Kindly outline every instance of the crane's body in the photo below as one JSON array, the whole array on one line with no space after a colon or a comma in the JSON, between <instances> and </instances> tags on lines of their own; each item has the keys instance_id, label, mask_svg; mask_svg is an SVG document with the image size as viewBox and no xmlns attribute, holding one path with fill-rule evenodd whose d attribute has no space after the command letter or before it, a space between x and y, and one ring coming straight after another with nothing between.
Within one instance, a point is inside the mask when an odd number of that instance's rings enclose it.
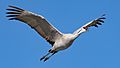
<instances>
[{"instance_id":1,"label":"crane's body","mask_svg":"<svg viewBox=\"0 0 120 68\"><path fill-rule=\"evenodd\" d=\"M72 44L76 37L76 35L72 34L63 34L63 36L61 38L57 39L51 50L57 51L66 49L67 48Z\"/></svg>"},{"instance_id":2,"label":"crane's body","mask_svg":"<svg viewBox=\"0 0 120 68\"><path fill-rule=\"evenodd\" d=\"M39 15L33 13L22 9L14 6L8 6L11 8L6 9L12 12L8 12L6 13L10 15L6 16L11 18L8 20L18 20L23 22L27 24L31 27L41 36L48 42L52 45L51 49L49 50L47 54L40 59L41 60L45 59L44 60L44 61L48 60L50 57L59 51L66 49L70 46L71 46L71 45L77 37L79 37L80 34L85 32L87 31L89 27L93 26L98 27L98 25L102 25L101 22L105 22L102 20L105 19L104 15L101 16L103 17L98 18L97 19L90 22L86 24L71 34L65 34L61 32L58 30L46 20L43 16Z\"/></svg>"},{"instance_id":3,"label":"crane's body","mask_svg":"<svg viewBox=\"0 0 120 68\"><path fill-rule=\"evenodd\" d=\"M71 33L67 34L63 34L62 37L61 37L58 39L56 41L51 50L60 51L58 50L63 50L69 47L70 45L71 47L71 45L76 38L82 33L88 31L86 29L82 28L79 33L77 33L69 34Z\"/></svg>"}]
</instances>

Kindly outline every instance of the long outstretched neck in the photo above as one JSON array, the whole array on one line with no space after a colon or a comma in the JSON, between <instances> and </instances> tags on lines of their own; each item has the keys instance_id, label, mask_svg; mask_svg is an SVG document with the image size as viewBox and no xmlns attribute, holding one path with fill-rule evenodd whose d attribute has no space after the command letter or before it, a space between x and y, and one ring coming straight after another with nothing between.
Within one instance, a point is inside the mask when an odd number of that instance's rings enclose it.
<instances>
[{"instance_id":1,"label":"long outstretched neck","mask_svg":"<svg viewBox=\"0 0 120 68\"><path fill-rule=\"evenodd\" d=\"M85 32L87 31L87 29L83 27L79 28L77 31L76 30L73 34L77 37L75 38L80 37L78 36Z\"/></svg>"}]
</instances>

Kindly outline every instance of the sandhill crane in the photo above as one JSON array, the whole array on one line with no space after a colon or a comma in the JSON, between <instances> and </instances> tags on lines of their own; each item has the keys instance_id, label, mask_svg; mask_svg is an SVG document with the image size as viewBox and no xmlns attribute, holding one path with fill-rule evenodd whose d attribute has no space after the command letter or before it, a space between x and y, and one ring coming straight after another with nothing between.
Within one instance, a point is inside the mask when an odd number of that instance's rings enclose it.
<instances>
[{"instance_id":1,"label":"sandhill crane","mask_svg":"<svg viewBox=\"0 0 120 68\"><path fill-rule=\"evenodd\" d=\"M91 21L78 29L75 32L71 33L65 34L61 32L58 30L46 20L43 16L39 15L36 14L29 11L24 10L20 8L13 6L9 6L9 8L5 10L11 11L6 13L9 15L6 17L9 17L9 20L18 20L23 22L27 24L32 28L40 35L48 42L52 45L51 49L49 50L47 54L43 56L40 60L46 61L47 60L52 56L59 51L66 49L70 46L71 46L71 45L76 38L82 34L80 33L83 33L87 31L89 27L93 26L98 27L98 25L103 25L101 24L105 22L102 20L107 19L103 16L105 16L105 14L101 16L101 17Z\"/></svg>"}]
</instances>

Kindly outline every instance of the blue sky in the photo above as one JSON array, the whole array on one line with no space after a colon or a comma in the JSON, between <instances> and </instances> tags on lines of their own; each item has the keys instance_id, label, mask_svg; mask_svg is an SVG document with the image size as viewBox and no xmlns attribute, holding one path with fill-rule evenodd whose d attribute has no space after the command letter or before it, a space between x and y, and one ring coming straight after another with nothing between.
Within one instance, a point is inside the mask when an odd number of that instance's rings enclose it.
<instances>
[{"instance_id":1,"label":"blue sky","mask_svg":"<svg viewBox=\"0 0 120 68\"><path fill-rule=\"evenodd\" d=\"M74 68L72 67L79 68L120 68L120 29L119 24L120 16L120 10L119 5L120 7L120 1L118 0L1 0L0 3L0 17L1 15L0 22L0 68ZM47 52L50 48L49 44L32 29L29 26L22 23L18 21L10 21L5 17L6 15L6 10L5 10L8 6L9 5L14 5L19 7L33 12L39 14L43 15L44 17L62 32L65 33L71 33L83 25L92 20L98 17L103 14L106 14L106 19L104 24L98 28L92 28L87 32L83 34L78 38L75 41L71 47L66 50L60 52L53 56L51 59L44 63L44 62L39 61L40 57L47 53Z\"/></svg>"}]
</instances>

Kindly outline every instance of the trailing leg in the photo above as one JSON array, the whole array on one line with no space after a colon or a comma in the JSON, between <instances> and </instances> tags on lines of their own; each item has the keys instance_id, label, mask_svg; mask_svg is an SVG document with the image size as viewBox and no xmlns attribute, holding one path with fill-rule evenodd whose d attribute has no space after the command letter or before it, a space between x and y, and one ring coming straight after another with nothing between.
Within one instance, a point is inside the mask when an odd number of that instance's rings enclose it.
<instances>
[{"instance_id":1,"label":"trailing leg","mask_svg":"<svg viewBox=\"0 0 120 68\"><path fill-rule=\"evenodd\" d=\"M49 56L44 58L44 62L50 58L51 57L59 51L56 51L54 52Z\"/></svg>"},{"instance_id":2,"label":"trailing leg","mask_svg":"<svg viewBox=\"0 0 120 68\"><path fill-rule=\"evenodd\" d=\"M47 54L40 59L40 61L46 58L50 53L49 51Z\"/></svg>"}]
</instances>

